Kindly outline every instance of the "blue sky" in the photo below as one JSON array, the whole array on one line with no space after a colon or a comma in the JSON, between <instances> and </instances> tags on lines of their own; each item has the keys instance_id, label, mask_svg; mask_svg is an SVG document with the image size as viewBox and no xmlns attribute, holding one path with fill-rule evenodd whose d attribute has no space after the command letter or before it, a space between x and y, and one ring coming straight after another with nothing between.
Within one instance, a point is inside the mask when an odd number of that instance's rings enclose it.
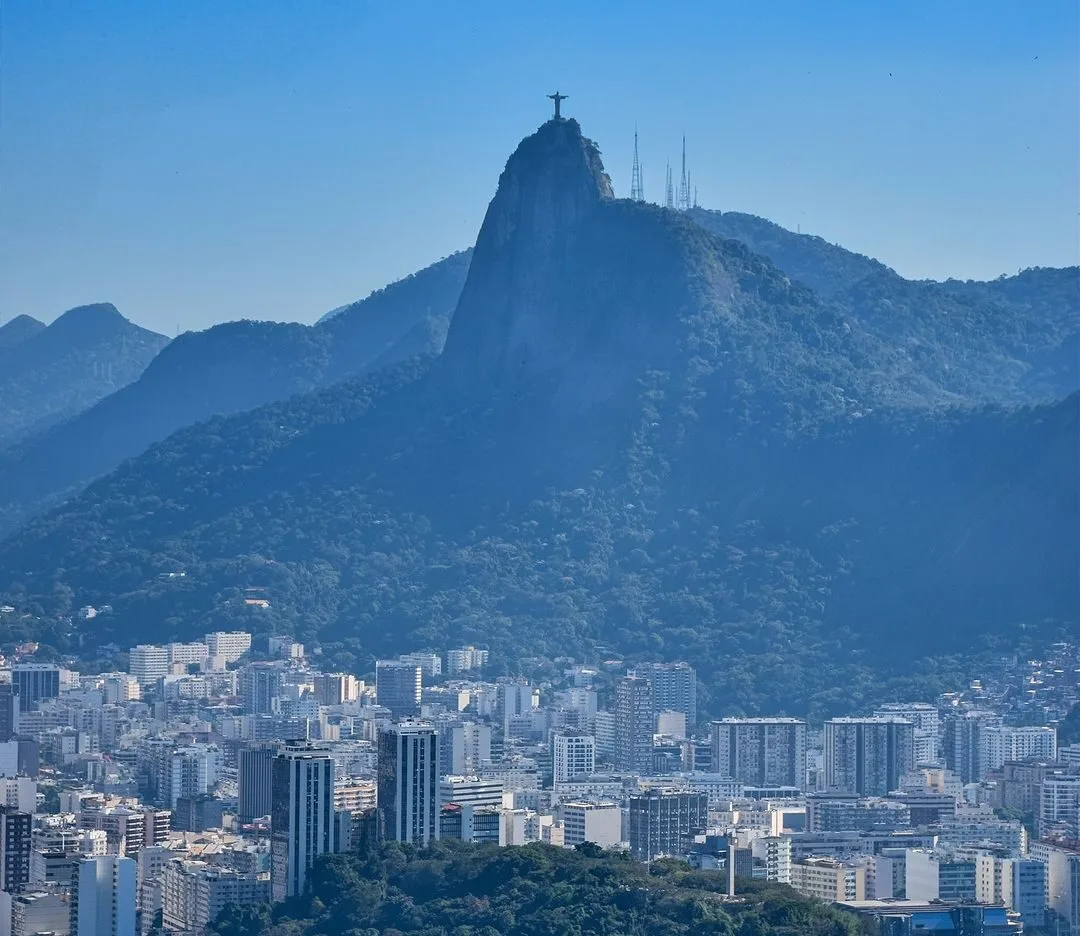
<instances>
[{"instance_id":1,"label":"blue sky","mask_svg":"<svg viewBox=\"0 0 1080 936\"><path fill-rule=\"evenodd\" d=\"M690 169L703 207L752 212L880 258L906 276L988 278L1029 266L1076 264L1078 220L1078 15L1075 0L870 3L737 2L631 3L371 3L324 0L176 0L169 2L2 0L0 29L0 322L24 311L46 320L83 301L113 301L130 319L168 333L241 317L306 321L473 242L506 156L549 115L545 94L558 88L572 95L564 107L600 145L618 195L628 193L634 125L639 127L647 196L660 200L665 159L678 160L680 135L687 134Z\"/></svg>"}]
</instances>

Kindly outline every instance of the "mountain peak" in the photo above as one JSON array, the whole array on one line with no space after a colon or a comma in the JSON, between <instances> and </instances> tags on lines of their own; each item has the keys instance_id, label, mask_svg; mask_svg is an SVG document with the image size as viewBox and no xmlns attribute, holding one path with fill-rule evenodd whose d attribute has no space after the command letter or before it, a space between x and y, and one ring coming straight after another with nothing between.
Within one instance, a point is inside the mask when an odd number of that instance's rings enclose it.
<instances>
[{"instance_id":1,"label":"mountain peak","mask_svg":"<svg viewBox=\"0 0 1080 936\"><path fill-rule=\"evenodd\" d=\"M110 303L96 303L75 307L61 314L49 327L57 332L76 333L84 337L110 334L120 327L129 324L114 305Z\"/></svg>"},{"instance_id":2,"label":"mountain peak","mask_svg":"<svg viewBox=\"0 0 1080 936\"><path fill-rule=\"evenodd\" d=\"M44 324L31 316L21 313L5 323L0 324L0 347L9 347L22 342L36 334L45 328Z\"/></svg>"},{"instance_id":3,"label":"mountain peak","mask_svg":"<svg viewBox=\"0 0 1080 936\"><path fill-rule=\"evenodd\" d=\"M552 119L521 141L505 166L478 236L466 284L452 320L444 353L448 367L471 372L477 367L488 371L542 364L549 346L558 341L546 314L552 289L566 263L573 231L603 203L615 197L596 144L584 136L576 119Z\"/></svg>"}]
</instances>

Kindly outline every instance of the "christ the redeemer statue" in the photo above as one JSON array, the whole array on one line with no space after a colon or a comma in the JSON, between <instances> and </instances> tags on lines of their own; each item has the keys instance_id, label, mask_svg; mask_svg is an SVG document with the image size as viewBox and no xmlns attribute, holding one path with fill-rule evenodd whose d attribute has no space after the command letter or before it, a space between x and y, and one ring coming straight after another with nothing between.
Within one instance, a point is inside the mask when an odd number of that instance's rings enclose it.
<instances>
[{"instance_id":1,"label":"christ the redeemer statue","mask_svg":"<svg viewBox=\"0 0 1080 936\"><path fill-rule=\"evenodd\" d=\"M554 119L561 119L560 106L562 101L568 98L568 95L564 95L558 91L553 94L549 94L548 97L554 101Z\"/></svg>"}]
</instances>

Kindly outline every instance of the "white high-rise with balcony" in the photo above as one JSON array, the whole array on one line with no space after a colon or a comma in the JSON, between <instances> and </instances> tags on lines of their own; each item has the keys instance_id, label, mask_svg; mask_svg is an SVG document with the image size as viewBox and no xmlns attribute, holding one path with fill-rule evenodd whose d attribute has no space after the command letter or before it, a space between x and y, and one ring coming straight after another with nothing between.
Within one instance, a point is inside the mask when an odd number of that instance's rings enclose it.
<instances>
[{"instance_id":1,"label":"white high-rise with balcony","mask_svg":"<svg viewBox=\"0 0 1080 936\"><path fill-rule=\"evenodd\" d=\"M579 732L560 732L553 735L553 783L564 783L577 776L590 775L595 772L596 754L596 742L594 736Z\"/></svg>"}]
</instances>

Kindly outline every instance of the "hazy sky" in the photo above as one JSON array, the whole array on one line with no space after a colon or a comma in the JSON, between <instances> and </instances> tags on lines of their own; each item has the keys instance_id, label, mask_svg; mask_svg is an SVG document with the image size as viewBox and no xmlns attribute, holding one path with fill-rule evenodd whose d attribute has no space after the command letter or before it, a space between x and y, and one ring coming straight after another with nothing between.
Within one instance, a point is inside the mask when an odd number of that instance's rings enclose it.
<instances>
[{"instance_id":1,"label":"hazy sky","mask_svg":"<svg viewBox=\"0 0 1080 936\"><path fill-rule=\"evenodd\" d=\"M647 197L661 199L665 159L678 160L680 134L687 134L691 173L703 207L752 212L882 259L906 276L989 278L1028 266L1076 264L1078 219L1078 17L1076 0L869 3L805 2L559 3L385 3L255 0L94 1L4 0L0 9L0 321L23 312L48 320L77 303L112 300L130 319L168 333L237 317L308 320L473 242L506 156L550 114L545 94L559 88L571 95L564 107L600 145L618 195L628 194L634 125L639 128Z\"/></svg>"}]
</instances>

